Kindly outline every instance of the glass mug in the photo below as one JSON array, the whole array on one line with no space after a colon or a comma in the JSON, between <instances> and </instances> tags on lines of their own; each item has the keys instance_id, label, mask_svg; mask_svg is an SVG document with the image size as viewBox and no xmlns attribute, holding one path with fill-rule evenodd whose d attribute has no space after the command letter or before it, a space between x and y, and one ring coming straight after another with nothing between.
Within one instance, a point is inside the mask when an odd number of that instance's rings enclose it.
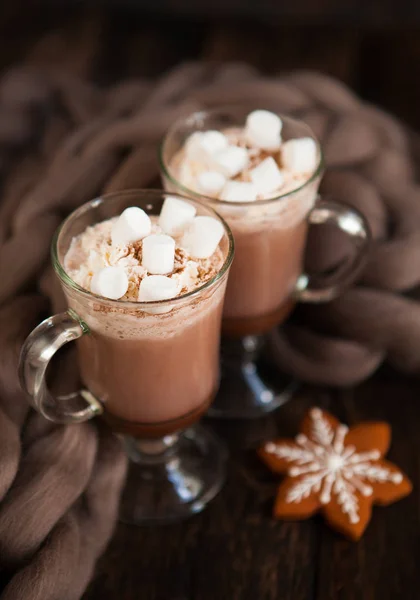
<instances>
[{"instance_id":1,"label":"glass mug","mask_svg":"<svg viewBox=\"0 0 420 600\"><path fill-rule=\"evenodd\" d=\"M323 159L321 147L311 129L302 121L279 114L283 124L282 137L284 141L295 138L310 137L315 140L317 148L317 166L309 179L295 189L268 199L249 202L232 202L217 199L188 188L181 181L180 171L185 141L193 132L211 130L223 131L232 128L244 127L247 115L257 107L241 105L195 113L174 123L164 137L160 150L160 165L162 181L166 190L204 201L208 206L212 206L229 224L235 238L235 257L229 278L223 311L222 378L218 395L211 408L211 414L220 417L258 417L277 408L290 398L296 386L294 381L283 374L277 374L275 385L270 384L261 365L260 355L264 345L264 334L285 321L297 302L327 302L339 294L342 289L354 279L363 263L370 238L368 226L363 216L355 209L331 202L322 201L317 194L323 171ZM303 272L304 254L309 226L317 224L333 224L350 237L354 251L352 257L326 278L310 276Z\"/></svg>"},{"instance_id":2,"label":"glass mug","mask_svg":"<svg viewBox=\"0 0 420 600\"><path fill-rule=\"evenodd\" d=\"M47 418L58 423L76 423L101 415L115 432L122 436L130 461L128 476L122 499L121 518L128 522L176 519L200 511L221 487L224 474L225 451L211 433L200 427L189 428L206 412L219 384L219 352L222 309L228 275L233 256L233 239L229 228L213 209L194 200L181 198L195 206L198 215L210 215L223 224L224 235L220 244L223 254L223 264L216 274L199 288L173 299L154 302L133 302L107 299L87 291L75 283L64 270L63 261L72 239L90 226L118 215L129 206L139 206L150 215L158 215L166 196L164 191L135 190L108 194L82 205L63 222L52 242L52 261L68 303L68 311L49 318L35 328L24 343L20 360L20 377L22 386L31 398L33 406ZM45 374L50 361L59 348L76 339L81 378L86 388L65 397L53 397L46 385Z\"/></svg>"}]
</instances>

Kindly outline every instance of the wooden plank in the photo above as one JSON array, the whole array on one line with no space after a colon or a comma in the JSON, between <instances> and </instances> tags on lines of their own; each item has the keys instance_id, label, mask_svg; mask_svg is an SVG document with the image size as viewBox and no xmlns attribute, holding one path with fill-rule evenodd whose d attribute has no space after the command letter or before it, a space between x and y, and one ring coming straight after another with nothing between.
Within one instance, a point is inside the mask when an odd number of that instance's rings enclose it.
<instances>
[{"instance_id":1,"label":"wooden plank","mask_svg":"<svg viewBox=\"0 0 420 600\"><path fill-rule=\"evenodd\" d=\"M406 600L417 598L420 581L418 558L420 554L419 505L418 485L419 475L420 437L418 433L420 428L419 383L385 375L368 382L356 390L337 394L336 402L345 415L347 422L351 423L363 420L384 420L389 422L393 429L393 440L388 457L397 464L413 478L416 486L411 496L388 507L377 507L373 509L373 517L362 539L357 543L347 542L325 528L321 537L316 598L323 599L336 598L342 600L402 599Z\"/></svg>"}]
</instances>

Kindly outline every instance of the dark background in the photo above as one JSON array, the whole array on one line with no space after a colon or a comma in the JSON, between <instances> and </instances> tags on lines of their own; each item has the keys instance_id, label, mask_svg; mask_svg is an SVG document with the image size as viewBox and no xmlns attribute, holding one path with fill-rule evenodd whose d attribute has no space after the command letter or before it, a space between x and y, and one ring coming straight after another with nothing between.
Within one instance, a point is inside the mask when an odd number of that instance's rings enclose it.
<instances>
[{"instance_id":1,"label":"dark background","mask_svg":"<svg viewBox=\"0 0 420 600\"><path fill-rule=\"evenodd\" d=\"M104 84L124 76L156 76L182 60L203 59L216 61L243 60L270 74L297 68L305 68L321 70L344 81L366 99L388 108L417 129L420 124L420 93L419 78L420 44L420 2L416 0L268 0L106 0L99 1L60 0L16 0L0 2L0 69L18 60L39 64L59 65Z\"/></svg>"}]
</instances>

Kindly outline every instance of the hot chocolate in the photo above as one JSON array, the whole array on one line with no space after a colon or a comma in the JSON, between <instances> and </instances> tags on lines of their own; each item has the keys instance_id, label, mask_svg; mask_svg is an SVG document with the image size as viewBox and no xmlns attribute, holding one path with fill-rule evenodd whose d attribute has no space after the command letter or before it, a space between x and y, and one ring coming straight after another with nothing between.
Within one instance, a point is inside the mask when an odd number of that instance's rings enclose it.
<instances>
[{"instance_id":1,"label":"hot chocolate","mask_svg":"<svg viewBox=\"0 0 420 600\"><path fill-rule=\"evenodd\" d=\"M209 413L219 417L258 417L279 407L290 398L295 385L290 377L271 377L262 353L266 339L264 334L287 319L296 301L311 302L325 302L335 297L358 273L370 236L362 216L354 210L323 200L318 201L318 189L322 172L322 155L320 146L310 128L300 120L244 105L232 105L222 108L199 111L179 120L169 128L161 145L160 162L162 179L166 190L202 200L225 218L233 233L235 241L235 258L229 278L223 312L222 332L224 336L221 355L222 373L220 388ZM309 225L332 224L350 237L354 249L353 256L324 277L320 274L312 276L304 273L304 253Z\"/></svg>"},{"instance_id":2,"label":"hot chocolate","mask_svg":"<svg viewBox=\"0 0 420 600\"><path fill-rule=\"evenodd\" d=\"M129 207L121 215L95 224L74 237L64 259L64 268L73 281L90 293L88 299L66 288L69 305L88 325L90 334L78 339L81 376L86 386L103 403L105 419L118 431L140 437L159 437L181 429L198 419L206 410L216 391L219 373L218 359L220 326L226 278L217 279L228 259L229 243L223 225L216 218L203 214L197 216L194 204L168 197L163 205L160 217L156 215L148 216L136 207ZM184 222L179 221L184 210Z\"/></svg>"},{"instance_id":3,"label":"hot chocolate","mask_svg":"<svg viewBox=\"0 0 420 600\"><path fill-rule=\"evenodd\" d=\"M233 238L227 225L210 207L191 199L157 190L128 190L106 195L82 205L63 222L52 241L52 262L68 302L69 309L46 319L29 334L22 348L19 370L22 387L28 394L35 409L55 423L80 423L101 415L119 435L130 461L120 507L121 519L131 524L181 519L201 511L220 489L225 475L226 452L213 433L195 424L212 400L219 382L219 340L224 292L233 254ZM77 343L82 389L55 397L48 389L46 375L52 359L60 348L72 341Z\"/></svg>"},{"instance_id":4,"label":"hot chocolate","mask_svg":"<svg viewBox=\"0 0 420 600\"><path fill-rule=\"evenodd\" d=\"M169 190L181 189L209 201L226 218L234 235L236 247L235 260L230 273L223 313L223 333L237 337L268 331L287 317L294 305L293 297L298 279L303 269L303 259L308 227L307 216L315 203L320 174L321 155L318 145L303 124L295 130L293 120L284 122L272 112L257 110L248 114L242 126L226 126L212 129L211 118L206 126L187 135L182 146L170 157L164 179L165 185ZM169 157L170 133L162 150Z\"/></svg>"}]
</instances>

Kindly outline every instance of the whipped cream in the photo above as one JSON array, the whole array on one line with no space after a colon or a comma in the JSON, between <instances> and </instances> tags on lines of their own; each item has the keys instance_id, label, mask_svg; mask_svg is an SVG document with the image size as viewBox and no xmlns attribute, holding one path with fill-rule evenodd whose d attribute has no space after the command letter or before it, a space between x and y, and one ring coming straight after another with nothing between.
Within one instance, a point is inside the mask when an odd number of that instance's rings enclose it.
<instances>
[{"instance_id":1,"label":"whipped cream","mask_svg":"<svg viewBox=\"0 0 420 600\"><path fill-rule=\"evenodd\" d=\"M64 267L68 275L79 285L90 292L93 275L105 267L116 266L123 268L128 278L128 290L120 300L138 301L140 283L144 278L150 276L147 270L142 264L142 252L143 240L138 241L119 246L113 245L111 237L112 229L119 217L115 217L89 227L73 239L64 259ZM223 253L219 246L209 258L201 259L193 258L181 244L181 235L174 236L175 244L175 254L173 272L166 275L177 282L178 296L185 294L199 287L212 278L220 269L224 260ZM158 222L159 216L151 216L151 234L160 234L164 233Z\"/></svg>"}]
</instances>

